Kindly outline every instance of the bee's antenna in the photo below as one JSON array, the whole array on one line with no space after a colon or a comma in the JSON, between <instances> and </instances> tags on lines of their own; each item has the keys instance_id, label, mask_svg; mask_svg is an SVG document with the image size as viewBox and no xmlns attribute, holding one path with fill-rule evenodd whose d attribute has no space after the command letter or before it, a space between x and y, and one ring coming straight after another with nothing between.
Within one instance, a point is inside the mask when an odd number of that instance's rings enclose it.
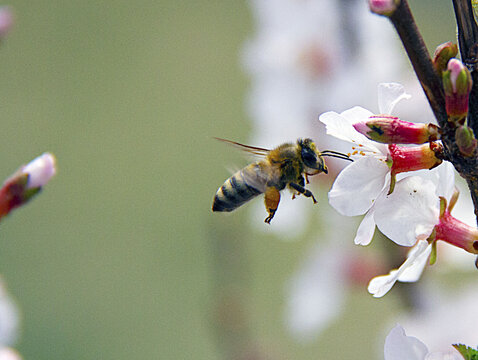
<instances>
[{"instance_id":1,"label":"bee's antenna","mask_svg":"<svg viewBox=\"0 0 478 360\"><path fill-rule=\"evenodd\" d=\"M326 150L322 152L321 153L322 156L327 156L341 159L351 161L353 162L353 158L352 160L348 155L338 152L330 150Z\"/></svg>"}]
</instances>

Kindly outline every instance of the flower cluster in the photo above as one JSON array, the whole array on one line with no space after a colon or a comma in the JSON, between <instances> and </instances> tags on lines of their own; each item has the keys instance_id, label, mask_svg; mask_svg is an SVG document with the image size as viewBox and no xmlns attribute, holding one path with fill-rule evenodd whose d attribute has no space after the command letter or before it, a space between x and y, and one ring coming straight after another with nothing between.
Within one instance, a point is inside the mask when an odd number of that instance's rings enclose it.
<instances>
[{"instance_id":1,"label":"flower cluster","mask_svg":"<svg viewBox=\"0 0 478 360\"><path fill-rule=\"evenodd\" d=\"M399 245L413 247L404 263L390 274L374 278L369 284L368 290L376 297L381 297L388 292L396 281L412 282L418 280L429 258L433 264L436 254L436 241L441 240L471 253L478 254L478 230L452 217L451 212L458 196L455 191L453 166L441 160L442 147L437 127L431 124L415 124L403 121L390 115L398 101L409 97L399 83L379 84L379 103L380 115L376 115L366 109L355 107L342 113L328 112L320 116L320 121L326 125L327 133L352 144L350 155L356 160L344 169L339 175L329 193L329 203L341 214L347 216L365 215L357 231L354 243L364 245L370 244L376 225L383 234ZM398 138L401 143L423 145L403 146L393 144Z\"/></svg>"}]
</instances>

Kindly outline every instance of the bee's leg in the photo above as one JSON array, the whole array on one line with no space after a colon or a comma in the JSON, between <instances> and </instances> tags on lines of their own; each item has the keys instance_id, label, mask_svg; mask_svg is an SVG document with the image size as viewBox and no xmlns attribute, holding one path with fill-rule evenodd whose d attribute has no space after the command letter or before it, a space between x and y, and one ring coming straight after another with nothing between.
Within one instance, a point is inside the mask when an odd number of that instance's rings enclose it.
<instances>
[{"instance_id":1,"label":"bee's leg","mask_svg":"<svg viewBox=\"0 0 478 360\"><path fill-rule=\"evenodd\" d=\"M305 185L305 181L303 176L301 175L300 175L297 183L302 187L306 186ZM292 199L293 199L297 198L295 197L301 194L301 192L299 191L295 192L293 192ZM307 180L307 176L306 174L306 178ZM308 179L307 182L308 184Z\"/></svg>"},{"instance_id":2,"label":"bee's leg","mask_svg":"<svg viewBox=\"0 0 478 360\"><path fill-rule=\"evenodd\" d=\"M279 204L280 200L280 192L277 188L273 187L268 187L265 192L265 202L266 210L268 211L269 215L264 221L266 223L270 224L270 222L274 216Z\"/></svg>"},{"instance_id":3,"label":"bee's leg","mask_svg":"<svg viewBox=\"0 0 478 360\"><path fill-rule=\"evenodd\" d=\"M308 184L309 184L308 176L305 172L305 183ZM300 183L298 183L303 186L305 185Z\"/></svg>"},{"instance_id":4,"label":"bee's leg","mask_svg":"<svg viewBox=\"0 0 478 360\"><path fill-rule=\"evenodd\" d=\"M309 184L307 177L307 174L304 180L304 176L301 175L298 179L297 185L298 184L303 187L305 186L305 179L307 179L307 184Z\"/></svg>"},{"instance_id":5,"label":"bee's leg","mask_svg":"<svg viewBox=\"0 0 478 360\"><path fill-rule=\"evenodd\" d=\"M302 186L298 184L292 183L288 184L294 189L300 193L307 197L311 197L315 204L317 202L313 194L310 190L306 189Z\"/></svg>"}]
</instances>

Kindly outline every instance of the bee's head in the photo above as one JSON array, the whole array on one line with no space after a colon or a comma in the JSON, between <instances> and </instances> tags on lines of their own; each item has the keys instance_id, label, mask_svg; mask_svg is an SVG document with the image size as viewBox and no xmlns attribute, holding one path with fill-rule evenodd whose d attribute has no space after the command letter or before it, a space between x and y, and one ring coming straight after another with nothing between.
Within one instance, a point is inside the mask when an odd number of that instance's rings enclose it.
<instances>
[{"instance_id":1,"label":"bee's head","mask_svg":"<svg viewBox=\"0 0 478 360\"><path fill-rule=\"evenodd\" d=\"M298 139L298 147L299 145L301 159L306 168L306 172L310 175L316 174L321 172L328 173L327 167L321 154L317 149L314 142L311 139L308 138L304 139Z\"/></svg>"}]
</instances>

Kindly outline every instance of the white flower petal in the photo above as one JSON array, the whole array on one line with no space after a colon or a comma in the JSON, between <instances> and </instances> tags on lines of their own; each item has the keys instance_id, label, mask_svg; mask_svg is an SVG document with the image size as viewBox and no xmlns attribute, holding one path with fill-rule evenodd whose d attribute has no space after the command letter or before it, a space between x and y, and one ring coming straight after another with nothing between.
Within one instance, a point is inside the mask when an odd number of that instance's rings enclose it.
<instances>
[{"instance_id":1,"label":"white flower petal","mask_svg":"<svg viewBox=\"0 0 478 360\"><path fill-rule=\"evenodd\" d=\"M384 348L384 356L385 360L424 360L428 352L427 346L415 337L407 336L403 328L397 324L390 332L386 338Z\"/></svg>"},{"instance_id":2,"label":"white flower petal","mask_svg":"<svg viewBox=\"0 0 478 360\"><path fill-rule=\"evenodd\" d=\"M378 199L375 205L375 222L382 233L398 244L404 246L411 246L416 242L417 236L421 235L428 236L438 222L439 208L439 199L435 192L436 188L433 183L420 177L412 176L397 182L394 191L391 195L385 196Z\"/></svg>"},{"instance_id":3,"label":"white flower petal","mask_svg":"<svg viewBox=\"0 0 478 360\"><path fill-rule=\"evenodd\" d=\"M369 282L368 289L369 293L376 297L381 297L385 295L393 286L398 279L399 273L398 275L398 270L392 270L388 275L384 275L378 276L374 278Z\"/></svg>"},{"instance_id":4,"label":"white flower petal","mask_svg":"<svg viewBox=\"0 0 478 360\"><path fill-rule=\"evenodd\" d=\"M474 206L471 197L466 195L469 190L464 180L460 178L460 181L457 181L456 186L461 195L458 200L453 210L454 217L462 221L471 226L476 226L476 218L474 214ZM462 253L461 248L459 253Z\"/></svg>"},{"instance_id":5,"label":"white flower petal","mask_svg":"<svg viewBox=\"0 0 478 360\"><path fill-rule=\"evenodd\" d=\"M446 161L438 166L430 170L425 169L416 171L401 173L397 175L397 181L411 176L418 176L424 179L431 181L436 187L436 195L437 197L441 196L449 200L454 191L455 187L455 173L453 165L449 162Z\"/></svg>"},{"instance_id":6,"label":"white flower petal","mask_svg":"<svg viewBox=\"0 0 478 360\"><path fill-rule=\"evenodd\" d=\"M355 148L364 153L371 153L380 156L388 155L388 147L384 144L377 143L369 139L354 129L353 124L367 120L373 113L361 107L356 106L339 114L335 112L327 112L319 116L319 120L325 124L327 134L335 137L341 140L351 143Z\"/></svg>"},{"instance_id":7,"label":"white flower petal","mask_svg":"<svg viewBox=\"0 0 478 360\"><path fill-rule=\"evenodd\" d=\"M429 171L432 173L434 173L437 178L436 182L437 186L436 192L437 196L441 196L449 200L453 194L455 187L455 173L453 165L449 162L445 161L436 168Z\"/></svg>"},{"instance_id":8,"label":"white flower petal","mask_svg":"<svg viewBox=\"0 0 478 360\"><path fill-rule=\"evenodd\" d=\"M385 163L374 157L363 157L355 161L345 168L337 177L329 193L329 201L330 205L343 215L350 216L362 215L372 206L384 187L389 168Z\"/></svg>"},{"instance_id":9,"label":"white flower petal","mask_svg":"<svg viewBox=\"0 0 478 360\"><path fill-rule=\"evenodd\" d=\"M356 107L349 110L347 117L332 111L326 112L319 116L319 120L325 125L327 134L335 137L339 139L353 143L358 143L371 141L355 130L352 125L356 122L364 121L373 114L362 108ZM355 121L353 113L349 112L354 109L357 109L357 118ZM368 114L362 118L361 114Z\"/></svg>"},{"instance_id":10,"label":"white flower petal","mask_svg":"<svg viewBox=\"0 0 478 360\"><path fill-rule=\"evenodd\" d=\"M376 225L374 219L374 211L372 207L367 213L364 217L358 228L354 241L355 244L365 246L369 244L372 240Z\"/></svg>"},{"instance_id":11,"label":"white flower petal","mask_svg":"<svg viewBox=\"0 0 478 360\"><path fill-rule=\"evenodd\" d=\"M389 274L376 277L371 280L368 286L368 291L375 297L382 297L392 288L395 283L399 278L404 273L407 268L414 267L418 268L422 259L422 254L431 251L431 245L429 246L427 240L419 240L417 244L409 253L407 258L401 266L396 270L391 270Z\"/></svg>"},{"instance_id":12,"label":"white flower petal","mask_svg":"<svg viewBox=\"0 0 478 360\"><path fill-rule=\"evenodd\" d=\"M413 263L402 271L398 278L398 281L403 282L415 282L419 280L423 272L424 268L427 263L432 250L432 245L430 244L420 253L416 254L414 253L421 250L416 246L412 248L406 258L415 257L415 259Z\"/></svg>"},{"instance_id":13,"label":"white flower petal","mask_svg":"<svg viewBox=\"0 0 478 360\"><path fill-rule=\"evenodd\" d=\"M408 99L412 96L405 92L403 85L396 83L382 83L378 85L378 100L379 110L381 114L391 114L395 106L400 100L404 99Z\"/></svg>"},{"instance_id":14,"label":"white flower petal","mask_svg":"<svg viewBox=\"0 0 478 360\"><path fill-rule=\"evenodd\" d=\"M364 108L359 106L356 106L352 108L344 111L343 111L340 115L344 117L350 124L354 124L358 122L366 121L369 117L374 115L372 112Z\"/></svg>"}]
</instances>

